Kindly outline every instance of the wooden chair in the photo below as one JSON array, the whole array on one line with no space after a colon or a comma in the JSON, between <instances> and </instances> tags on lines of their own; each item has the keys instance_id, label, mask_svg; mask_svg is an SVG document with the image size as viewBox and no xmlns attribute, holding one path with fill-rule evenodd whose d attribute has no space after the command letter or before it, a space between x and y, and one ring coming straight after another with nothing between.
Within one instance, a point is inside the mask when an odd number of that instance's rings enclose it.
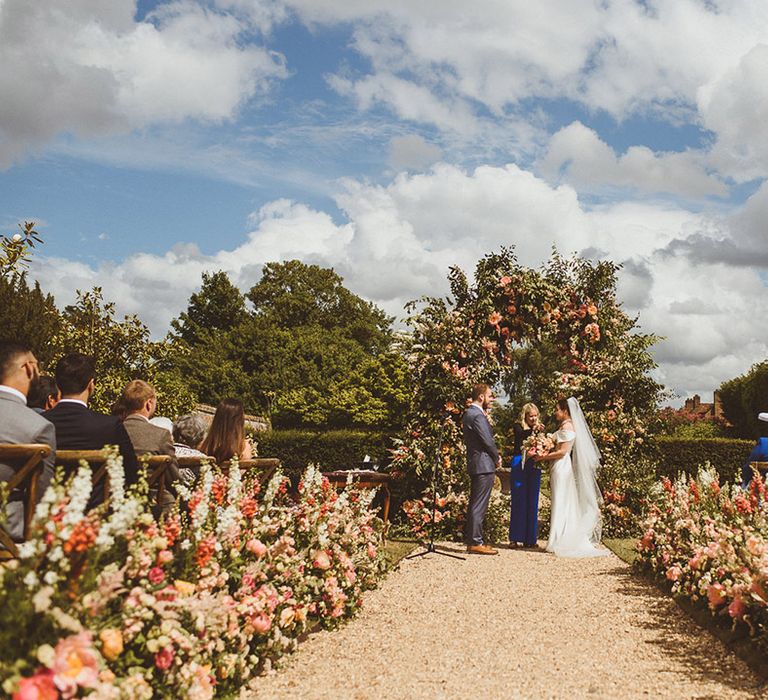
<instances>
[{"instance_id":1,"label":"wooden chair","mask_svg":"<svg viewBox=\"0 0 768 700\"><path fill-rule=\"evenodd\" d=\"M23 533L24 539L28 539L38 497L38 480L43 467L43 460L51 454L51 446L43 444L0 444L0 462L13 464L18 462L22 465L7 483L9 493L25 484L23 501L24 505L24 528ZM15 544L5 529L0 526L0 543L5 551L0 551L0 559L15 558L18 554L18 550Z\"/></svg>"},{"instance_id":2,"label":"wooden chair","mask_svg":"<svg viewBox=\"0 0 768 700\"><path fill-rule=\"evenodd\" d=\"M103 483L105 502L108 498L110 489L106 463L108 458L105 450L58 450L56 456L56 463L64 466L66 471L70 473L83 461L89 464L93 472L93 487ZM147 468L149 486L157 489L156 506L161 507L163 495L167 489L167 472L172 462L172 458L167 455L147 455L138 455L138 461Z\"/></svg>"},{"instance_id":3,"label":"wooden chair","mask_svg":"<svg viewBox=\"0 0 768 700\"><path fill-rule=\"evenodd\" d=\"M349 475L351 475L353 484L360 488L381 488L384 498L382 518L386 527L388 520L391 496L389 485L391 478L388 474L370 470L338 470L340 471L326 472L322 473L336 489L342 489L346 487Z\"/></svg>"},{"instance_id":4,"label":"wooden chair","mask_svg":"<svg viewBox=\"0 0 768 700\"><path fill-rule=\"evenodd\" d=\"M281 464L280 460L275 458L256 458L249 460L243 460L239 461L239 467L243 472L258 471L258 480L259 484L262 489L267 485ZM221 463L220 466L224 471L228 470L231 462L227 461Z\"/></svg>"}]
</instances>

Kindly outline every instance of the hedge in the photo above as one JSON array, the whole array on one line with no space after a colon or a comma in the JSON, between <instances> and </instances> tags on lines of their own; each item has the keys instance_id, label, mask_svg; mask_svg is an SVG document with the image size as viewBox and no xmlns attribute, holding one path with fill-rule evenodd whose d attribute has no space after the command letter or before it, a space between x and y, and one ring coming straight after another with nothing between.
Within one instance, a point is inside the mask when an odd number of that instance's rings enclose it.
<instances>
[{"instance_id":1,"label":"hedge","mask_svg":"<svg viewBox=\"0 0 768 700\"><path fill-rule=\"evenodd\" d=\"M360 467L366 454L371 457L371 461L381 467L389 463L389 449L391 445L391 435L379 432L340 430L323 431L289 430L275 430L255 433L253 437L257 444L257 452L260 457L273 457L281 459L285 473L293 478L301 474L309 463L318 464L323 471L339 470Z\"/></svg>"},{"instance_id":2,"label":"hedge","mask_svg":"<svg viewBox=\"0 0 768 700\"><path fill-rule=\"evenodd\" d=\"M656 438L657 454L657 475L673 478L684 472L690 475L696 475L699 466L708 461L716 468L723 482L736 480L755 442L749 440L722 438L695 439L660 436Z\"/></svg>"}]
</instances>

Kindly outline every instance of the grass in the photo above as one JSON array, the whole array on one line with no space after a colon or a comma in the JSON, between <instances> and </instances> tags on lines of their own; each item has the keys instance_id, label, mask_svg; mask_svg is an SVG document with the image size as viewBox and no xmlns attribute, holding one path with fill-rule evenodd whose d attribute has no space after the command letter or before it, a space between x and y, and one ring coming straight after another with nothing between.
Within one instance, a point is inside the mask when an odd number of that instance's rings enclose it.
<instances>
[{"instance_id":1,"label":"grass","mask_svg":"<svg viewBox=\"0 0 768 700\"><path fill-rule=\"evenodd\" d=\"M635 538L626 538L622 539L602 539L603 544L616 554L620 558L627 563L633 565L638 556L638 553L635 548L637 541Z\"/></svg>"},{"instance_id":2,"label":"grass","mask_svg":"<svg viewBox=\"0 0 768 700\"><path fill-rule=\"evenodd\" d=\"M419 543L412 539L398 538L396 539L387 539L385 543L385 555L391 567L396 566L401 560L412 552L417 548Z\"/></svg>"}]
</instances>

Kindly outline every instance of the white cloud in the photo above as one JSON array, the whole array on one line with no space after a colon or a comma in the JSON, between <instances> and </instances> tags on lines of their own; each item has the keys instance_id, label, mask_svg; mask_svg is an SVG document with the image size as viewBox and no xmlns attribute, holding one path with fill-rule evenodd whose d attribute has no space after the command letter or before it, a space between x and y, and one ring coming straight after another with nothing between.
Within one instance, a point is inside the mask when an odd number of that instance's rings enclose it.
<instances>
[{"instance_id":1,"label":"white cloud","mask_svg":"<svg viewBox=\"0 0 768 700\"><path fill-rule=\"evenodd\" d=\"M681 394L697 391L704 394L768 354L768 346L753 311L768 304L768 291L755 269L738 269L718 260L699 260L684 244L714 230L737 241L738 227L757 220L749 204L737 217L717 220L667 204L625 203L588 210L580 202L574 189L566 184L556 187L512 164L504 168L485 166L469 172L441 163L427 173L397 176L387 185L377 186L349 179L336 199L348 222L337 224L327 213L281 199L261 208L251 219L253 230L239 247L204 256L192 243L174 248L162 256L137 254L118 264L103 264L96 269L72 261L35 257L32 273L63 303L71 301L74 289L100 284L122 312L136 312L160 334L198 286L202 271L224 269L243 290L257 282L264 262L296 258L337 269L352 290L380 304L390 313L401 317L404 302L422 295L447 293L446 274L449 265L457 264L470 272L480 256L503 245L515 245L522 263L536 266L548 257L553 244L563 253L589 250L625 264L620 274L620 291L629 313L640 313L641 328L667 337L657 350L661 379Z\"/></svg>"},{"instance_id":2,"label":"white cloud","mask_svg":"<svg viewBox=\"0 0 768 700\"><path fill-rule=\"evenodd\" d=\"M421 170L439 160L442 154L442 149L434 144L427 142L420 136L412 134L392 138L390 142L389 162L396 169Z\"/></svg>"},{"instance_id":3,"label":"white cloud","mask_svg":"<svg viewBox=\"0 0 768 700\"><path fill-rule=\"evenodd\" d=\"M21 0L5 0L0 5L0 114L0 166L7 166L31 148L40 147L61 132L87 136L130 130L161 122L179 122L188 118L215 123L232 118L245 101L268 88L269 81L287 75L282 57L252 43L244 45L240 40L244 33L256 29L245 16L215 12L191 0L181 0L160 6L146 21L134 22L135 3L130 0L113 0L107 3L90 0L62 3L32 3Z\"/></svg>"},{"instance_id":4,"label":"white cloud","mask_svg":"<svg viewBox=\"0 0 768 700\"><path fill-rule=\"evenodd\" d=\"M649 193L673 193L685 197L696 198L710 195L725 196L729 191L722 181L707 172L705 154L695 151L676 153L655 153L645 146L633 146L621 155L617 155L609 145L602 141L597 133L580 122L574 122L552 135L546 154L538 164L541 171L552 182L566 181L581 191L597 192L627 188L634 191Z\"/></svg>"}]
</instances>

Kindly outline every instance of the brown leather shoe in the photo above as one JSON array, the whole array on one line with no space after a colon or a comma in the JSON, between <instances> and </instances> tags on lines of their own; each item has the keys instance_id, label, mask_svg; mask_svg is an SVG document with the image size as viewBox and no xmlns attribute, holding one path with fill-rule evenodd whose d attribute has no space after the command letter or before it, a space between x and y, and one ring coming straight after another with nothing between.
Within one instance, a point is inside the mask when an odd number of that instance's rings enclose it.
<instances>
[{"instance_id":1,"label":"brown leather shoe","mask_svg":"<svg viewBox=\"0 0 768 700\"><path fill-rule=\"evenodd\" d=\"M482 545L471 545L467 547L467 553L487 555L497 555L498 551L492 547L486 545L480 544Z\"/></svg>"}]
</instances>

